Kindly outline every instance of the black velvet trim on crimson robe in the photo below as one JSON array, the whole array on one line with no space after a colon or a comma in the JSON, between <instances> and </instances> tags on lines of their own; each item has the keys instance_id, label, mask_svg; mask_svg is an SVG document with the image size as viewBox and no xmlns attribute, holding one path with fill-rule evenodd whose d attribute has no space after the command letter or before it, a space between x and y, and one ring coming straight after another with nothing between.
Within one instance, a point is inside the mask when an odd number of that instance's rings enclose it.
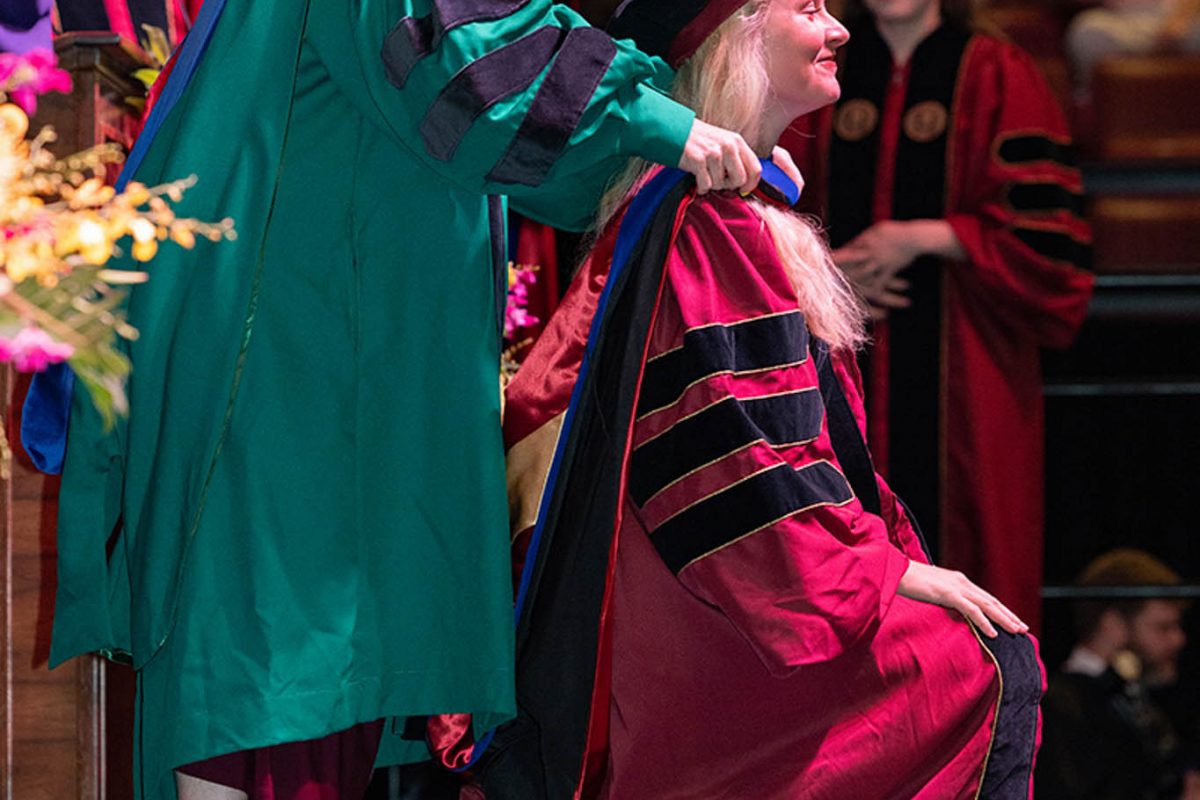
<instances>
[{"instance_id":1,"label":"black velvet trim on crimson robe","mask_svg":"<svg viewBox=\"0 0 1200 800\"><path fill-rule=\"evenodd\" d=\"M911 282L911 307L890 311L888 384L905 387L905 391L889 391L888 464L881 465L896 492L910 504L937 554L941 502L939 481L929 479L929 465L940 462L941 410L941 343L943 316L942 266L936 259L923 257L906 270L903 277ZM842 246L875 223L875 194L863 188L876 186L884 107L894 68L890 51L870 20L854 30L842 77L843 93L839 109L852 102L868 102L876 108L879 120L871 134L854 142L835 134L830 144L830 231L833 247ZM952 122L948 122L942 134L928 141L917 141L906 134L903 123L896 147L890 218L897 220L940 219L945 213L948 145ZM912 55L909 81L902 114L923 103L938 103L952 121L960 66L971 34L960 28L946 24L923 41ZM869 395L871 370L869 352L861 361Z\"/></svg>"}]
</instances>

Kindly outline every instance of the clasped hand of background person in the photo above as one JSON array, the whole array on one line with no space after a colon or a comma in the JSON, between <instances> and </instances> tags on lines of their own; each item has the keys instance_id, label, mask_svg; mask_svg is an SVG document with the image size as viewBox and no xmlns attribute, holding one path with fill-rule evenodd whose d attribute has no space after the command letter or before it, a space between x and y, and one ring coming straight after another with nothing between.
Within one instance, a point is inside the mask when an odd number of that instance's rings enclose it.
<instances>
[{"instance_id":1,"label":"clasped hand of background person","mask_svg":"<svg viewBox=\"0 0 1200 800\"><path fill-rule=\"evenodd\" d=\"M873 225L847 244L833 252L834 260L856 286L870 307L873 318L880 320L885 318L890 310L906 308L912 304L906 293L911 283L900 275L920 256L931 255L954 259L964 258L964 252L949 223L943 220L928 219L905 221L885 220Z\"/></svg>"},{"instance_id":2,"label":"clasped hand of background person","mask_svg":"<svg viewBox=\"0 0 1200 800\"><path fill-rule=\"evenodd\" d=\"M994 638L997 634L994 623L1011 634L1025 634L1030 629L1016 615L993 596L975 584L961 573L916 561L911 561L899 584L898 593L907 598L937 605L960 612L989 638Z\"/></svg>"},{"instance_id":3,"label":"clasped hand of background person","mask_svg":"<svg viewBox=\"0 0 1200 800\"><path fill-rule=\"evenodd\" d=\"M709 124L697 119L694 123L678 167L695 176L698 193L702 195L710 191L735 190L747 195L757 186L761 176L761 164L757 155L739 134ZM771 159L803 190L803 179L788 151L775 146Z\"/></svg>"},{"instance_id":4,"label":"clasped hand of background person","mask_svg":"<svg viewBox=\"0 0 1200 800\"><path fill-rule=\"evenodd\" d=\"M918 244L908 222L885 221L874 224L850 242L833 253L835 261L859 290L870 306L872 317L878 320L886 318L889 310L906 308L912 303L905 293L911 284L899 275L920 255Z\"/></svg>"}]
</instances>

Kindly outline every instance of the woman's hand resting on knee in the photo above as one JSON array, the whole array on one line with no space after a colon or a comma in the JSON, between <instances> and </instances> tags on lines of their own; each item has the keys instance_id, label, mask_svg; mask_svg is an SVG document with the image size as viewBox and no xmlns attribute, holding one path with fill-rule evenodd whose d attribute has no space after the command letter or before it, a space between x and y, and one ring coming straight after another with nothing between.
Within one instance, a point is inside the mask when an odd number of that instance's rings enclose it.
<instances>
[{"instance_id":1,"label":"woman's hand resting on knee","mask_svg":"<svg viewBox=\"0 0 1200 800\"><path fill-rule=\"evenodd\" d=\"M1029 628L1011 611L990 594L975 584L960 572L953 571L912 560L899 584L898 593L907 598L941 606L960 612L991 639L997 635L993 622L1010 633L1019 634L1028 632Z\"/></svg>"}]
</instances>

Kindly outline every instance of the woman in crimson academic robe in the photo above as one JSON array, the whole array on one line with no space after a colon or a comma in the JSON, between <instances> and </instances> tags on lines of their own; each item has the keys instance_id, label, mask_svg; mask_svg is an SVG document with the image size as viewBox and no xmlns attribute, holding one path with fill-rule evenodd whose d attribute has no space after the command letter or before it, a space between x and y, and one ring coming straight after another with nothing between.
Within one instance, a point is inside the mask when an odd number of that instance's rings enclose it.
<instances>
[{"instance_id":1,"label":"woman in crimson academic robe","mask_svg":"<svg viewBox=\"0 0 1200 800\"><path fill-rule=\"evenodd\" d=\"M1067 346L1082 322L1091 293L1089 225L1081 218L1082 182L1071 156L1068 129L1052 92L1031 58L1012 44L971 29L963 0L869 0L849 4L851 41L840 56L842 95L836 106L797 121L781 140L801 162L809 185L804 205L827 222L836 260L869 299L876 319L863 368L871 426L869 440L877 465L922 522L940 563L963 571L1008 602L1032 626L1040 617L1044 514L1043 413L1039 348Z\"/></svg>"},{"instance_id":2,"label":"woman in crimson academic robe","mask_svg":"<svg viewBox=\"0 0 1200 800\"><path fill-rule=\"evenodd\" d=\"M1043 678L1034 643L1018 616L962 575L930 565L907 511L871 466L855 351L863 345L865 311L813 226L788 208L796 189L783 181L753 197L722 193L700 197L681 174L636 163L618 188L592 253L508 391L505 427L511 512L523 573L518 595L518 721L497 732L475 775L488 800L763 798L1028 798ZM673 94L704 118L739 131L764 155L795 116L833 102L839 94L835 54L848 35L819 0L718 0L672 3L632 0L619 13L610 30L679 67ZM463 724L442 718L430 729L435 746L450 743ZM449 763L466 763L462 753L449 746L440 753Z\"/></svg>"}]
</instances>

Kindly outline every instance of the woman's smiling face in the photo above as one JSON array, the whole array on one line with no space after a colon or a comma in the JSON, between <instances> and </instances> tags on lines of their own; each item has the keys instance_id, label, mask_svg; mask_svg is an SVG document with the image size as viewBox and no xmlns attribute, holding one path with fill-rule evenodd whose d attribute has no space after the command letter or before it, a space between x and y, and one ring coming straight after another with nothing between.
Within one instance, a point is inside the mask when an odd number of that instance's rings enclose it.
<instances>
[{"instance_id":1,"label":"woman's smiling face","mask_svg":"<svg viewBox=\"0 0 1200 800\"><path fill-rule=\"evenodd\" d=\"M848 41L849 35L844 26L829 13L824 0L769 0L764 35L765 56L773 103L779 106L779 110L794 118L836 101L841 94L837 79L836 50Z\"/></svg>"}]
</instances>

